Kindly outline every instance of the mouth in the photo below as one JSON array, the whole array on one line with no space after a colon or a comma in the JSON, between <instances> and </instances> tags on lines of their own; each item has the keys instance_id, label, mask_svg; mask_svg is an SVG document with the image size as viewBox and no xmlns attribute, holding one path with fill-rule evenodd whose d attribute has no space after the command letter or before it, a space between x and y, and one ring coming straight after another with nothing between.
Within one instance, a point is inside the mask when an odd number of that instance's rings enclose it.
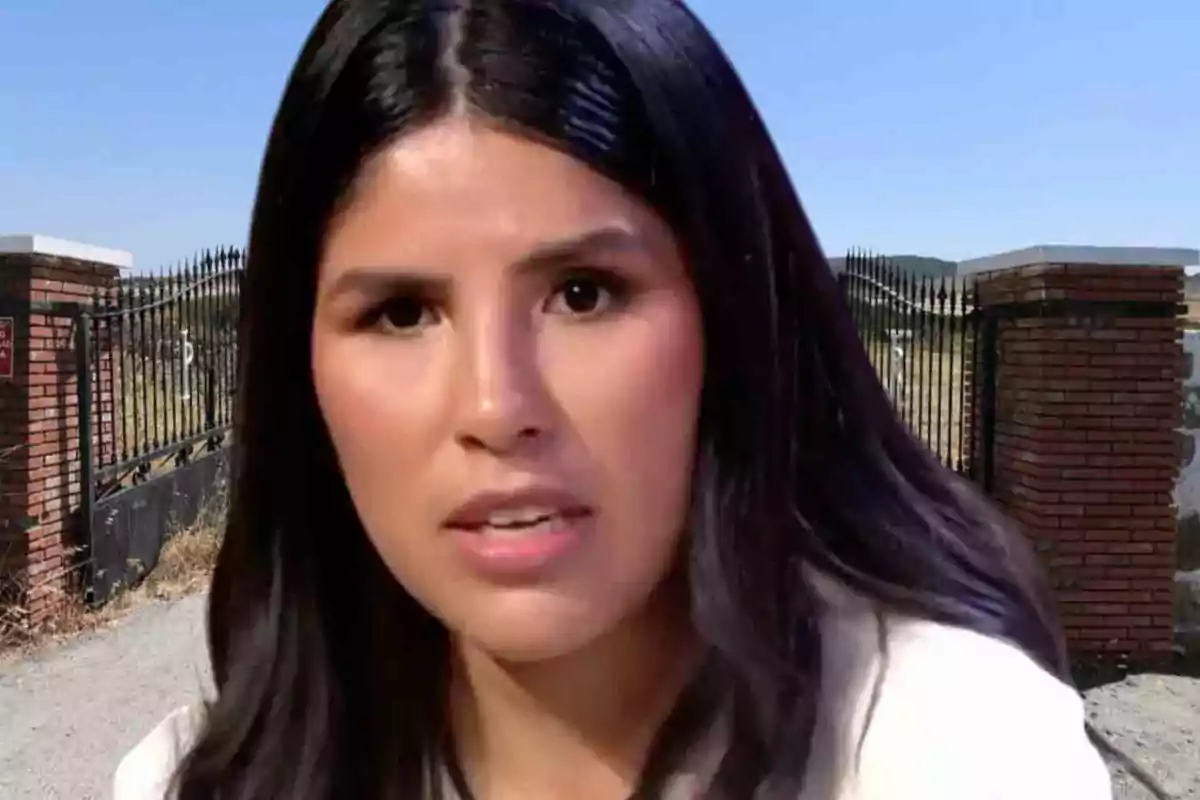
<instances>
[{"instance_id":1,"label":"mouth","mask_svg":"<svg viewBox=\"0 0 1200 800\"><path fill-rule=\"evenodd\" d=\"M505 583L542 580L551 574L554 567L578 548L593 527L594 510L569 492L555 489L531 488L516 492L481 493L472 498L447 519L443 527L452 534L467 564L485 579Z\"/></svg>"},{"instance_id":2,"label":"mouth","mask_svg":"<svg viewBox=\"0 0 1200 800\"><path fill-rule=\"evenodd\" d=\"M491 515L486 519L476 522L453 524L449 526L467 532L496 537L511 537L536 534L550 533L589 515L587 511L580 509L553 510L547 509L522 509L511 512L504 512Z\"/></svg>"},{"instance_id":3,"label":"mouth","mask_svg":"<svg viewBox=\"0 0 1200 800\"><path fill-rule=\"evenodd\" d=\"M529 489L516 492L482 493L476 495L452 514L444 525L449 529L495 537L513 537L550 533L570 526L593 513L591 509L571 494L561 490Z\"/></svg>"}]
</instances>

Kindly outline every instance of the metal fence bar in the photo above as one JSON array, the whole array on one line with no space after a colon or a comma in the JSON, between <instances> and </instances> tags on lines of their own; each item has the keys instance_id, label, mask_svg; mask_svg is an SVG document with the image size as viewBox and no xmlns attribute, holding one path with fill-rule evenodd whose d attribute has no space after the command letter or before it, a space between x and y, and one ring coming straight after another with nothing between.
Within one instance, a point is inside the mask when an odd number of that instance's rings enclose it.
<instances>
[{"instance_id":1,"label":"metal fence bar","mask_svg":"<svg viewBox=\"0 0 1200 800\"><path fill-rule=\"evenodd\" d=\"M83 521L88 547L94 546L91 540L92 528L91 524L95 499L95 461L93 453L93 399L92 362L95 351L92 333L93 320L82 314L75 319L74 330L75 338L77 407L80 420L79 441L80 475L80 516Z\"/></svg>"},{"instance_id":2,"label":"metal fence bar","mask_svg":"<svg viewBox=\"0 0 1200 800\"><path fill-rule=\"evenodd\" d=\"M926 274L903 268L888 258L853 250L847 253L839 279L844 297L856 323L864 349L891 399L899 417L944 465L987 485L991 478L990 450L994 412L994 394L995 348L993 328L984 327L973 284L950 274Z\"/></svg>"},{"instance_id":3,"label":"metal fence bar","mask_svg":"<svg viewBox=\"0 0 1200 800\"><path fill-rule=\"evenodd\" d=\"M80 327L87 330L89 348L82 360L89 381L88 405L80 408L81 423L99 436L87 457L97 498L105 496L130 481L137 483L190 459L197 448L218 448L231 427L233 412L231 390L237 362L237 312L244 259L240 250L223 248L204 252L161 274L124 278L114 291L83 312Z\"/></svg>"}]
</instances>

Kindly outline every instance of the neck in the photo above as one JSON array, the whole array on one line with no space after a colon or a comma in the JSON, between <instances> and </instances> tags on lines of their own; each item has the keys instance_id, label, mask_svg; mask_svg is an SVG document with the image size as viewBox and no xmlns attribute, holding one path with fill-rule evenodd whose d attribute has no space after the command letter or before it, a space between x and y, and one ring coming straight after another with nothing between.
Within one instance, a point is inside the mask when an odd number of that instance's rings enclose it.
<instances>
[{"instance_id":1,"label":"neck","mask_svg":"<svg viewBox=\"0 0 1200 800\"><path fill-rule=\"evenodd\" d=\"M698 664L700 647L680 601L662 598L582 650L544 662L513 664L498 660L462 641L455 641L456 665L451 683L450 710L456 748L469 784L478 800L504 800L511 798L571 797L580 800L623 800L633 791L654 738Z\"/></svg>"}]
</instances>

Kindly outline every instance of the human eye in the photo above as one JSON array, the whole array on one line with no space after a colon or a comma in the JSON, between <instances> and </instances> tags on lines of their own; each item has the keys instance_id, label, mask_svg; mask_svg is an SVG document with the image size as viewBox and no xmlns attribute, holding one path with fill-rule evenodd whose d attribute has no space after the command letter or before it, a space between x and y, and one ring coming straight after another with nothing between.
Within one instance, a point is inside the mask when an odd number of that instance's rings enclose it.
<instances>
[{"instance_id":1,"label":"human eye","mask_svg":"<svg viewBox=\"0 0 1200 800\"><path fill-rule=\"evenodd\" d=\"M366 313L360 323L361 328L389 334L414 335L422 329L440 321L440 316L433 304L417 295L397 295L377 303Z\"/></svg>"},{"instance_id":2,"label":"human eye","mask_svg":"<svg viewBox=\"0 0 1200 800\"><path fill-rule=\"evenodd\" d=\"M582 318L595 317L617 309L628 299L629 289L627 283L617 275L601 270L589 269L571 271L556 282L553 292L546 303L544 312Z\"/></svg>"}]
</instances>

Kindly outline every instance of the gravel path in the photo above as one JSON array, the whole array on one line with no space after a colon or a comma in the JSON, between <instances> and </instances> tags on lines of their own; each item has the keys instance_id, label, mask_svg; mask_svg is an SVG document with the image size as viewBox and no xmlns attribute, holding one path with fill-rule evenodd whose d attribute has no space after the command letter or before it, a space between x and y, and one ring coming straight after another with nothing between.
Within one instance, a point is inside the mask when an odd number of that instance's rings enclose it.
<instances>
[{"instance_id":1,"label":"gravel path","mask_svg":"<svg viewBox=\"0 0 1200 800\"><path fill-rule=\"evenodd\" d=\"M16 663L0 663L0 798L7 800L107 800L112 773L121 756L170 711L209 691L203 629L204 598L195 595L169 603L148 604L110 630L97 632ZM1095 689L1087 694L1088 714L1098 728L1143 766L1178 800L1200 799L1200 680L1145 674ZM1150 800L1153 796L1114 765L1115 800Z\"/></svg>"},{"instance_id":2,"label":"gravel path","mask_svg":"<svg viewBox=\"0 0 1200 800\"><path fill-rule=\"evenodd\" d=\"M1096 727L1159 782L1164 790L1179 800L1200 800L1200 679L1150 674L1129 677L1123 681L1098 687L1085 694L1088 716ZM1119 800L1153 800L1154 795L1119 768L1110 768L1114 777L1115 797Z\"/></svg>"},{"instance_id":3,"label":"gravel path","mask_svg":"<svg viewBox=\"0 0 1200 800\"><path fill-rule=\"evenodd\" d=\"M203 624L204 600L197 594L172 603L153 603L140 608L113 628L92 633L19 662L0 664L0 798L7 800L109 800L112 774L121 757L171 710L208 692Z\"/></svg>"}]
</instances>

